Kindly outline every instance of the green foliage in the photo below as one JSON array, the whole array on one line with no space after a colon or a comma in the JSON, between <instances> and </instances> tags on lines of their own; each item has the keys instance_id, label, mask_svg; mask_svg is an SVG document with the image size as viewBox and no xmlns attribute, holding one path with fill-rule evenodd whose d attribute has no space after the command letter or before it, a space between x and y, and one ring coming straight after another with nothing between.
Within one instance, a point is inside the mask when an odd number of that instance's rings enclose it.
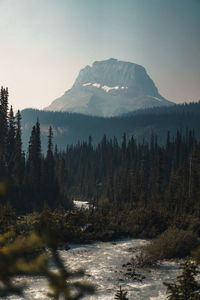
<instances>
[{"instance_id":1,"label":"green foliage","mask_svg":"<svg viewBox=\"0 0 200 300\"><path fill-rule=\"evenodd\" d=\"M127 291L124 291L121 287L120 285L120 287L116 294L115 293L115 298L113 299L120 300L128 300L127 295Z\"/></svg>"},{"instance_id":2,"label":"green foliage","mask_svg":"<svg viewBox=\"0 0 200 300\"><path fill-rule=\"evenodd\" d=\"M131 258L131 263L134 269L135 268L146 268L155 266L157 264L158 260L157 256L149 254L146 250L147 249L143 249L139 254L134 257Z\"/></svg>"},{"instance_id":3,"label":"green foliage","mask_svg":"<svg viewBox=\"0 0 200 300\"><path fill-rule=\"evenodd\" d=\"M178 276L177 279L176 283L164 283L164 284L167 288L168 299L171 300L199 300L200 298L200 285L198 281L196 281L195 277L200 273L197 269L197 265L196 265L188 260L187 260L182 264L181 265L182 271L181 275Z\"/></svg>"},{"instance_id":4,"label":"green foliage","mask_svg":"<svg viewBox=\"0 0 200 300\"><path fill-rule=\"evenodd\" d=\"M192 257L199 266L200 263L200 246L198 246L198 247L191 251L191 252Z\"/></svg>"},{"instance_id":5,"label":"green foliage","mask_svg":"<svg viewBox=\"0 0 200 300\"><path fill-rule=\"evenodd\" d=\"M91 294L95 291L92 286L81 281L77 281L77 278L81 278L85 273L81 270L71 272L65 267L58 253L56 243L52 235L45 234L41 237L35 234L33 234L25 238L19 237L15 238L14 233L6 233L0 237L0 297L6 297L15 294L23 297L24 285L16 285L13 280L17 275L36 276L44 276L48 281L50 289L48 296L55 300L62 299L73 300L80 299L87 294ZM57 271L55 272L49 269L49 265L48 262L50 258L53 261L56 267ZM49 249L48 254L45 250L46 246Z\"/></svg>"},{"instance_id":6,"label":"green foliage","mask_svg":"<svg viewBox=\"0 0 200 300\"><path fill-rule=\"evenodd\" d=\"M3 233L7 231L12 229L16 224L17 220L17 217L15 212L11 206L9 202L4 205L3 206L0 202L0 233ZM0 193L1 195L1 190ZM1 200L1 196L0 198Z\"/></svg>"},{"instance_id":7,"label":"green foliage","mask_svg":"<svg viewBox=\"0 0 200 300\"><path fill-rule=\"evenodd\" d=\"M191 250L195 249L199 243L196 235L189 231L182 230L175 228L169 228L159 236L142 249L140 253L131 259L131 262L134 268L138 268L151 267L156 265L159 261L164 259L179 258L189 255ZM195 252L197 257L197 252Z\"/></svg>"},{"instance_id":8,"label":"green foliage","mask_svg":"<svg viewBox=\"0 0 200 300\"><path fill-rule=\"evenodd\" d=\"M190 254L190 251L195 248L198 244L197 236L192 233L192 232L179 229L175 228L169 228L164 232L157 238L153 240L150 244L145 247L145 253L151 257L155 257L158 260L175 258L176 257L184 257Z\"/></svg>"}]
</instances>

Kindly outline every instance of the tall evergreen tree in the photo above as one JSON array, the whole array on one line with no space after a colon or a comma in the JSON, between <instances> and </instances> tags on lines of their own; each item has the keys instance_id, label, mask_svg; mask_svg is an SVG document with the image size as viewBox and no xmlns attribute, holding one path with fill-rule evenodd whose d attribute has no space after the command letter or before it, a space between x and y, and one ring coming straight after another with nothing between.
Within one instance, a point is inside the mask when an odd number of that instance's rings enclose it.
<instances>
[{"instance_id":1,"label":"tall evergreen tree","mask_svg":"<svg viewBox=\"0 0 200 300\"><path fill-rule=\"evenodd\" d=\"M7 160L8 168L9 172L12 172L14 165L14 161L15 144L16 128L16 124L14 115L12 107L12 105L9 112L8 121L8 128L7 145L7 152L6 157L7 155Z\"/></svg>"},{"instance_id":2,"label":"tall evergreen tree","mask_svg":"<svg viewBox=\"0 0 200 300\"><path fill-rule=\"evenodd\" d=\"M8 91L7 87L5 90L2 86L0 92L0 177L3 176L5 176L6 172L6 150L7 143L8 123Z\"/></svg>"},{"instance_id":3,"label":"tall evergreen tree","mask_svg":"<svg viewBox=\"0 0 200 300\"><path fill-rule=\"evenodd\" d=\"M196 265L187 260L186 262L182 264L182 274L177 277L177 282L175 283L163 283L167 286L167 290L168 298L170 300L200 300L200 286L199 282L197 282L195 278L199 273L199 272Z\"/></svg>"},{"instance_id":4,"label":"tall evergreen tree","mask_svg":"<svg viewBox=\"0 0 200 300\"><path fill-rule=\"evenodd\" d=\"M25 168L25 160L24 155L22 151L22 139L21 120L21 114L19 110L18 111L16 115L16 133L14 150L14 154L13 165L14 163L13 169L13 173L15 180L17 186L19 187L22 185L24 176Z\"/></svg>"},{"instance_id":5,"label":"tall evergreen tree","mask_svg":"<svg viewBox=\"0 0 200 300\"><path fill-rule=\"evenodd\" d=\"M41 150L40 129L40 125L38 120L37 119L36 125L33 126L30 138L29 145L28 153L27 170L27 179L26 183L27 187L31 194L29 195L30 199L32 198L33 205L35 210L41 209L43 204L43 200L41 200L41 171L42 157Z\"/></svg>"},{"instance_id":6,"label":"tall evergreen tree","mask_svg":"<svg viewBox=\"0 0 200 300\"><path fill-rule=\"evenodd\" d=\"M53 133L51 125L49 129L48 142L48 146L46 158L43 167L43 177L41 181L44 184L43 197L52 208L54 208L59 205L58 204L58 199L60 194L58 188L58 183L55 174L55 165L53 151L53 143L52 141L53 137Z\"/></svg>"}]
</instances>

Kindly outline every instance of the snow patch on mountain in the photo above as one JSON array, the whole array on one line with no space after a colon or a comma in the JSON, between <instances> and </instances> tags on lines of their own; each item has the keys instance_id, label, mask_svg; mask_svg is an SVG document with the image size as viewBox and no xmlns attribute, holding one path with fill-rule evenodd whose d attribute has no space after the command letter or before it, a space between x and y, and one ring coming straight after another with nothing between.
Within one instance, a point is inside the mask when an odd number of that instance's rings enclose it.
<instances>
[{"instance_id":1,"label":"snow patch on mountain","mask_svg":"<svg viewBox=\"0 0 200 300\"><path fill-rule=\"evenodd\" d=\"M99 88L102 86L98 83L93 83L92 86Z\"/></svg>"},{"instance_id":2,"label":"snow patch on mountain","mask_svg":"<svg viewBox=\"0 0 200 300\"><path fill-rule=\"evenodd\" d=\"M82 84L82 86L87 86L91 85L90 81L89 83Z\"/></svg>"},{"instance_id":3,"label":"snow patch on mountain","mask_svg":"<svg viewBox=\"0 0 200 300\"><path fill-rule=\"evenodd\" d=\"M123 87L125 86L120 87L118 86L110 87L105 85L101 87L103 88L102 89L106 91L107 92L109 92L111 90L116 90L123 89L121 90L125 89L128 89L128 87Z\"/></svg>"},{"instance_id":4,"label":"snow patch on mountain","mask_svg":"<svg viewBox=\"0 0 200 300\"><path fill-rule=\"evenodd\" d=\"M93 84L89 82L87 83L82 84L83 87L90 86L92 85L93 87L102 88L104 91L109 92L111 90L117 90L122 89L120 90L127 89L129 88L126 86L120 86L122 87L118 86L112 86L112 87L105 85L101 86L101 84L99 83L93 83Z\"/></svg>"},{"instance_id":5,"label":"snow patch on mountain","mask_svg":"<svg viewBox=\"0 0 200 300\"><path fill-rule=\"evenodd\" d=\"M81 70L71 89L65 92L63 96L53 101L52 104L45 110L60 111L65 111L85 114L88 115L109 117L116 116L132 111L140 109L158 106L167 106L175 104L167 100L159 94L158 90L153 81L146 72L145 68L137 64L129 62L120 61L116 59L109 59L104 61L97 61Z\"/></svg>"},{"instance_id":6,"label":"snow patch on mountain","mask_svg":"<svg viewBox=\"0 0 200 300\"><path fill-rule=\"evenodd\" d=\"M157 100L161 102L161 99L160 99L156 97L152 97L152 98Z\"/></svg>"}]
</instances>

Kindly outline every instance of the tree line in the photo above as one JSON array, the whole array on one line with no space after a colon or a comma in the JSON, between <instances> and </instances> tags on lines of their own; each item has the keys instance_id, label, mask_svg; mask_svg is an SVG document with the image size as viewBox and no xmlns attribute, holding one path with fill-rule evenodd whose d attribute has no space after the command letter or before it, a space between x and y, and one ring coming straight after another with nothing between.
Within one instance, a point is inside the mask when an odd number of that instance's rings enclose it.
<instances>
[{"instance_id":1,"label":"tree line","mask_svg":"<svg viewBox=\"0 0 200 300\"><path fill-rule=\"evenodd\" d=\"M200 143L197 139L193 130L182 131L178 130L175 137L171 137L170 131L166 137L165 145L159 145L156 136L152 134L150 142L137 143L134 137L128 138L125 133L120 141L116 138L111 139L104 136L99 144L94 146L90 136L87 141L79 142L75 145L68 145L65 151L58 151L57 146L53 147L53 131L50 126L49 130L47 151L44 155L41 150L40 129L40 124L38 119L32 129L27 154L22 151L22 141L21 116L19 111L14 115L12 107L8 108L8 90L1 87L0 98L0 182L4 183L7 192L0 204L12 205L19 214L42 210L45 202L52 210L60 205L67 209L72 206L72 199L88 200L93 208L104 213L112 211L132 211L137 224L143 222L146 227L150 222L166 227L164 220L180 219L185 215L194 215L199 219L200 197ZM144 219L140 221L140 214L135 215L135 211L143 211Z\"/></svg>"},{"instance_id":2,"label":"tree line","mask_svg":"<svg viewBox=\"0 0 200 300\"><path fill-rule=\"evenodd\" d=\"M46 201L50 208L56 208L60 204L67 208L69 204L66 195L63 190L59 185L59 181L56 174L53 150L52 137L53 133L51 127L49 128L48 145L48 149L46 155L43 155L41 150L40 129L39 121L33 126L30 138L28 150L26 156L22 148L22 140L21 117L20 111L14 114L12 106L9 109L8 100L8 90L2 87L0 93L0 181L1 185L5 191L4 195L1 195L1 206L8 206L8 202L19 214L35 211L40 211Z\"/></svg>"},{"instance_id":3,"label":"tree line","mask_svg":"<svg viewBox=\"0 0 200 300\"><path fill-rule=\"evenodd\" d=\"M137 144L133 137L128 140L125 133L120 143L116 138L107 139L105 135L97 147L92 147L91 136L87 142L80 143L74 146L68 146L66 151L57 154L57 161L62 160L66 167L68 176L66 182L62 184L68 187L68 192L75 197L81 195L86 199L90 199L91 203L96 207L103 206L108 208L112 206L121 207L128 205L132 208L144 207L142 208L153 207L159 209L165 209L173 214L178 213L190 212L193 213L199 211L200 189L200 143L195 137L194 131L188 130L184 135L181 131L177 131L175 138L170 138L170 132L168 132L165 145L163 146L158 145L156 136L152 135L150 143L145 143Z\"/></svg>"},{"instance_id":4,"label":"tree line","mask_svg":"<svg viewBox=\"0 0 200 300\"><path fill-rule=\"evenodd\" d=\"M137 142L142 142L143 138L149 142L150 140L152 130L158 137L158 142L164 146L168 129L173 137L176 133L178 127L185 131L186 128L195 128L195 136L200 139L200 125L199 121L200 115L200 102L197 103L183 104L176 105L169 107L160 107L148 109L144 109L120 116L111 118L97 117L66 112L57 112L28 109L22 111L23 138L24 148L27 149L32 126L38 116L41 126L47 127L50 123L53 126L55 134L54 135L54 140L60 148L65 149L67 144L76 144L80 140L82 141L87 140L89 135L92 135L93 143L95 146L100 142L104 134L109 138L116 136L119 141L125 131L129 139L133 135ZM46 152L47 144L46 133L42 131L41 138L44 153Z\"/></svg>"}]
</instances>

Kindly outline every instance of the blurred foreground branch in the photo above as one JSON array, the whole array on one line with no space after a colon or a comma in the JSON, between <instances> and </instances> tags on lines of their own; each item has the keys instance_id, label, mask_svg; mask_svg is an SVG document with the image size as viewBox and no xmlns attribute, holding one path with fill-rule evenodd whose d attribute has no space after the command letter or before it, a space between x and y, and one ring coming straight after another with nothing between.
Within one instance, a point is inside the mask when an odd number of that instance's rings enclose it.
<instances>
[{"instance_id":1,"label":"blurred foreground branch","mask_svg":"<svg viewBox=\"0 0 200 300\"><path fill-rule=\"evenodd\" d=\"M14 233L10 232L0 236L0 297L6 297L14 294L22 297L24 294L25 285L16 285L14 282L14 278L19 275L32 276L41 276L47 279L50 289L47 295L49 297L56 300L62 298L69 300L76 300L80 299L87 294L91 294L94 293L94 288L90 285L80 280L84 273L82 269L74 272L69 271L65 266L58 252L55 236L46 233L40 236L34 233L27 237L15 237ZM52 271L49 267L49 262L50 258L56 266L56 271Z\"/></svg>"}]
</instances>

